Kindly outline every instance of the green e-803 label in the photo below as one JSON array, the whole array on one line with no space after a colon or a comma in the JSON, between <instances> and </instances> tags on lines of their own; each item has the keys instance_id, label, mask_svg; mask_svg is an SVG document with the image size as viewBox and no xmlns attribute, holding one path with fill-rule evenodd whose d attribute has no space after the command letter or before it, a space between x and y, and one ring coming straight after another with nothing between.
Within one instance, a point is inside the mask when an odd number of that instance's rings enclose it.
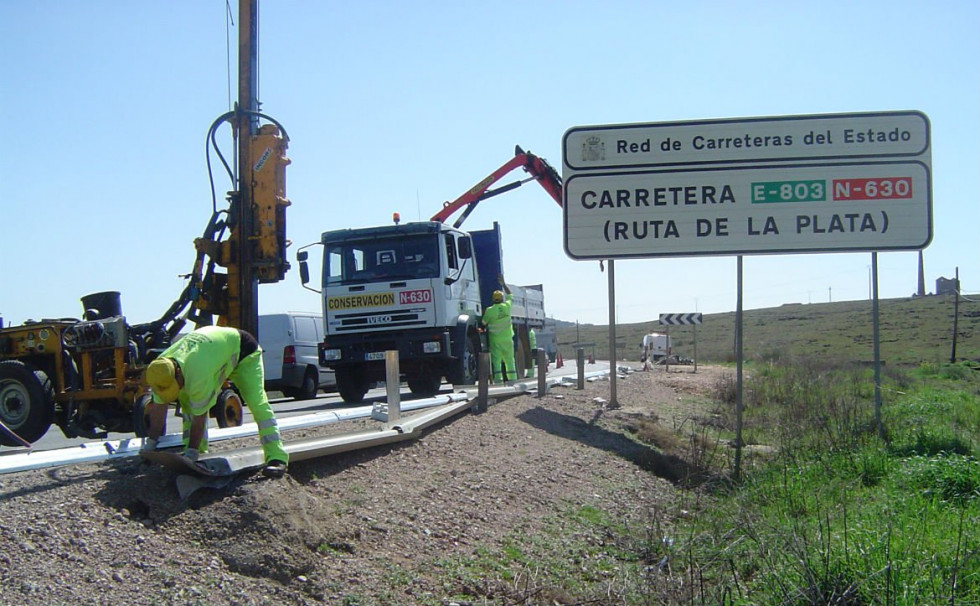
<instances>
[{"instance_id":1,"label":"green e-803 label","mask_svg":"<svg viewBox=\"0 0 980 606\"><path fill-rule=\"evenodd\" d=\"M826 184L824 180L801 180L797 181L785 181L755 182L751 184L752 199L753 203L813 202L826 200Z\"/></svg>"}]
</instances>

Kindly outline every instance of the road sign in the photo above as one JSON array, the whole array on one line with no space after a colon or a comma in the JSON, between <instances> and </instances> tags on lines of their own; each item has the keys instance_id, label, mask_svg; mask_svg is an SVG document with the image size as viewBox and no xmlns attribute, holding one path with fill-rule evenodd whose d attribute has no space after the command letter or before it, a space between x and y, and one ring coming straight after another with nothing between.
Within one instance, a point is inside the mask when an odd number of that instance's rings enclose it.
<instances>
[{"instance_id":1,"label":"road sign","mask_svg":"<svg viewBox=\"0 0 980 606\"><path fill-rule=\"evenodd\" d=\"M564 217L566 254L577 259L636 258L674 256L906 250L925 248L932 239L931 170L928 119L919 112L895 112L879 114L862 114L578 128L565 134ZM596 150L587 153L581 147L595 144L596 133L605 133ZM673 151L656 151L662 144Z\"/></svg>"},{"instance_id":2,"label":"road sign","mask_svg":"<svg viewBox=\"0 0 980 606\"><path fill-rule=\"evenodd\" d=\"M661 325L700 325L702 322L702 313L676 313L674 314L660 314L659 321Z\"/></svg>"},{"instance_id":3,"label":"road sign","mask_svg":"<svg viewBox=\"0 0 980 606\"><path fill-rule=\"evenodd\" d=\"M695 121L572 127L563 137L564 173L645 167L692 166L719 164L876 158L916 157L927 153L929 146L929 121L924 114L914 111L746 118Z\"/></svg>"}]
</instances>

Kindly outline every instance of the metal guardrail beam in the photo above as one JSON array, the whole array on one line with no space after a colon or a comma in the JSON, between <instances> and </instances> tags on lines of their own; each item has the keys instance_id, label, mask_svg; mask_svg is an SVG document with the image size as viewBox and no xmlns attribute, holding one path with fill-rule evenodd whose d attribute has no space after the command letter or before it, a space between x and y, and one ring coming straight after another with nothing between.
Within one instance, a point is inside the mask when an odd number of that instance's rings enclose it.
<instances>
[{"instance_id":1,"label":"metal guardrail beam","mask_svg":"<svg viewBox=\"0 0 980 606\"><path fill-rule=\"evenodd\" d=\"M401 403L400 409L402 413L428 409L433 409L416 415L404 416L396 423L387 423L379 430L371 430L342 434L325 438L313 438L296 441L285 441L284 447L294 462L418 437L423 429L474 407L478 393L477 386L459 392ZM121 459L138 455L143 439L134 437L120 440L92 442L69 448L44 451L30 451L0 456L0 474L61 466ZM351 420L371 417L376 404L335 412L322 412L279 419L280 431L309 428ZM264 462L260 447L248 447L207 455L201 458L225 458L233 470L240 471L261 466ZM537 391L540 382L537 378L501 386L487 388L486 395L491 401ZM253 422L235 428L209 429L208 435L211 442L255 436L258 428ZM181 435L172 434L161 437L158 448L172 448L181 446ZM548 380L546 385L566 385L577 377L557 377ZM598 371L584 375L585 379L605 375L609 371Z\"/></svg>"}]
</instances>

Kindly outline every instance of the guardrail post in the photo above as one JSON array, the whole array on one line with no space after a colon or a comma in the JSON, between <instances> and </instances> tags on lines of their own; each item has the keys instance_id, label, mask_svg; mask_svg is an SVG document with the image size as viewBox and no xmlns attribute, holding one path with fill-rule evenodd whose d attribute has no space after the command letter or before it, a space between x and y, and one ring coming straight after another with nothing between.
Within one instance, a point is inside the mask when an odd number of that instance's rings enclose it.
<instances>
[{"instance_id":1,"label":"guardrail post","mask_svg":"<svg viewBox=\"0 0 980 606\"><path fill-rule=\"evenodd\" d=\"M400 373L398 353L397 350L389 350L385 352L386 370L386 388L388 407L388 423L391 424L397 423L400 419Z\"/></svg>"},{"instance_id":2,"label":"guardrail post","mask_svg":"<svg viewBox=\"0 0 980 606\"><path fill-rule=\"evenodd\" d=\"M536 363L538 376L537 397L542 397L546 394L547 390L546 372L548 362L546 352L542 349L536 349Z\"/></svg>"},{"instance_id":3,"label":"guardrail post","mask_svg":"<svg viewBox=\"0 0 980 606\"><path fill-rule=\"evenodd\" d=\"M478 394L475 412L479 413L486 412L488 408L488 397L490 370L490 354L486 352L481 352L478 357Z\"/></svg>"},{"instance_id":4,"label":"guardrail post","mask_svg":"<svg viewBox=\"0 0 980 606\"><path fill-rule=\"evenodd\" d=\"M577 377L577 390L584 390L585 378L584 376L585 372L585 363L584 348L578 348L576 351Z\"/></svg>"}]
</instances>

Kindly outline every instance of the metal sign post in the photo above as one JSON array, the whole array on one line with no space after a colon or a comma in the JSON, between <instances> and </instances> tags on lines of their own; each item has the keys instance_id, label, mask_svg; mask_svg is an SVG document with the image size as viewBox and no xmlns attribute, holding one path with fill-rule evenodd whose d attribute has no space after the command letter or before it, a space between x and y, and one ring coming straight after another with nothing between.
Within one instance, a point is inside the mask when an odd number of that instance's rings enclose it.
<instances>
[{"instance_id":1,"label":"metal sign post","mask_svg":"<svg viewBox=\"0 0 980 606\"><path fill-rule=\"evenodd\" d=\"M617 362L616 343L615 336L616 332L615 301L615 269L614 260L610 259L608 262L608 286L609 308L609 336L610 358L610 399L609 406L613 408L618 407L617 390Z\"/></svg>"}]
</instances>

